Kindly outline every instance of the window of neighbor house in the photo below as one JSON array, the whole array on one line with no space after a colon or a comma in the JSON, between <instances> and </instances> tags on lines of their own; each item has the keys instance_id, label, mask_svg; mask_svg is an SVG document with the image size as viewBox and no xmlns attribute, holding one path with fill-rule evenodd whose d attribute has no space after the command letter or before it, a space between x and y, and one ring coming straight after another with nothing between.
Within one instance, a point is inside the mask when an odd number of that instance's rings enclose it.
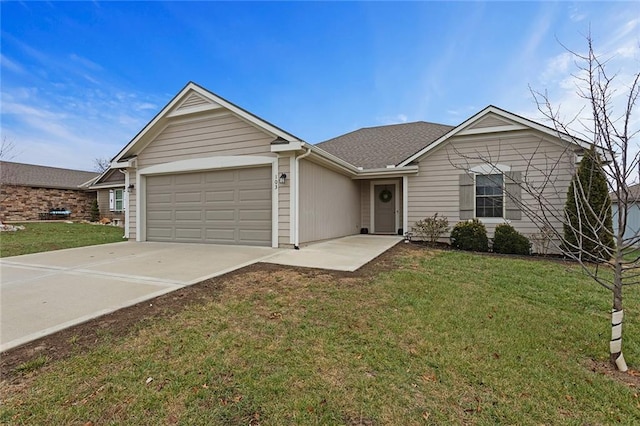
<instances>
[{"instance_id":1,"label":"window of neighbor house","mask_svg":"<svg viewBox=\"0 0 640 426\"><path fill-rule=\"evenodd\" d=\"M476 212L475 216L479 218L501 218L504 214L504 180L502 174L493 174L485 175L477 174L475 177L475 202Z\"/></svg>"},{"instance_id":2,"label":"window of neighbor house","mask_svg":"<svg viewBox=\"0 0 640 426\"><path fill-rule=\"evenodd\" d=\"M124 211L124 189L116 189L114 190L110 190L109 199L109 203L110 211L119 212Z\"/></svg>"}]
</instances>

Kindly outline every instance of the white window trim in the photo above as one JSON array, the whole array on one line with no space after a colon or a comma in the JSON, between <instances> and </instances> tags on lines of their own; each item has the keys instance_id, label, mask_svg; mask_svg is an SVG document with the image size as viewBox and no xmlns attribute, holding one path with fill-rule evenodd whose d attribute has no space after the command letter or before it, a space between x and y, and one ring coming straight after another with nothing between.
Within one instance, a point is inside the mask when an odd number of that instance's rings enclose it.
<instances>
[{"instance_id":1,"label":"white window trim","mask_svg":"<svg viewBox=\"0 0 640 426\"><path fill-rule=\"evenodd\" d=\"M511 166L500 164L491 165L493 164L483 164L481 165L475 166L469 170L473 174L474 182L474 203L473 201L474 210L473 217L486 224L500 224L505 223L509 224L510 220L506 219L506 185L504 179L504 174L511 171ZM503 200L502 217L478 217L476 209L477 202L475 193L476 179L476 175L489 175L492 174L503 174L503 180L502 191Z\"/></svg>"},{"instance_id":2,"label":"white window trim","mask_svg":"<svg viewBox=\"0 0 640 426\"><path fill-rule=\"evenodd\" d=\"M114 206L113 211L117 213L121 213L125 211L125 190L123 189L119 189L119 188L113 190L113 196L114 201L113 206ZM118 200L120 200L121 204L121 209L117 208L118 204ZM122 197L118 198L118 192L120 192L121 196Z\"/></svg>"}]
</instances>

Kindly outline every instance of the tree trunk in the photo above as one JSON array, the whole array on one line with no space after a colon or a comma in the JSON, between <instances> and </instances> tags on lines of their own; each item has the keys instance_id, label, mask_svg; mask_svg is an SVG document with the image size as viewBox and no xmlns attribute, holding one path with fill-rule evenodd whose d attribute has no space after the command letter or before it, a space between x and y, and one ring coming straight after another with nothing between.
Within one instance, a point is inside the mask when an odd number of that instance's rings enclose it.
<instances>
[{"instance_id":1,"label":"tree trunk","mask_svg":"<svg viewBox=\"0 0 640 426\"><path fill-rule=\"evenodd\" d=\"M619 371L626 372L628 368L622 352L622 332L623 318L624 314L622 304L622 266L620 262L615 263L614 279L613 300L612 319L611 323L612 327L612 334L610 342L610 362L615 365Z\"/></svg>"}]
</instances>

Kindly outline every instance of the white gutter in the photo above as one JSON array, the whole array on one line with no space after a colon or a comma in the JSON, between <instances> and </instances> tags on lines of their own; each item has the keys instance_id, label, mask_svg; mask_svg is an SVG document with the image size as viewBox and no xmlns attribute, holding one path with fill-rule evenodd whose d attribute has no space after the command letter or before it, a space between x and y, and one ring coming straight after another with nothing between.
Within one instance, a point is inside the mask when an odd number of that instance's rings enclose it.
<instances>
[{"instance_id":1,"label":"white gutter","mask_svg":"<svg viewBox=\"0 0 640 426\"><path fill-rule=\"evenodd\" d=\"M294 177L293 181L295 186L294 197L294 222L295 220L294 229L294 249L299 250L299 217L300 219L299 208L300 183L299 176L299 161L304 158L310 155L312 151L310 147L307 147L307 151L303 154L295 158L295 164Z\"/></svg>"},{"instance_id":2,"label":"white gutter","mask_svg":"<svg viewBox=\"0 0 640 426\"><path fill-rule=\"evenodd\" d=\"M129 201L129 195L130 187L129 189L130 178L128 170L118 169L118 171L124 174L125 180L123 195L124 199L123 201L124 205L124 238L129 239L129 214L130 210Z\"/></svg>"}]
</instances>

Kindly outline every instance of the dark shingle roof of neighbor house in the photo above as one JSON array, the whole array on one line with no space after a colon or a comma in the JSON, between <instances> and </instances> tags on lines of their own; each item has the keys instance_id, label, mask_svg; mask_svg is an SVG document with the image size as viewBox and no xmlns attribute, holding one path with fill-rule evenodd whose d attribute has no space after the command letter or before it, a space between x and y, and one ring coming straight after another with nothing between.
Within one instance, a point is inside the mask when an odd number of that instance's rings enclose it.
<instances>
[{"instance_id":1,"label":"dark shingle roof of neighbor house","mask_svg":"<svg viewBox=\"0 0 640 426\"><path fill-rule=\"evenodd\" d=\"M85 171L75 170L53 167L3 161L0 161L0 182L4 185L13 185L46 188L69 189L78 189L78 186L98 176L98 173Z\"/></svg>"},{"instance_id":2,"label":"dark shingle roof of neighbor house","mask_svg":"<svg viewBox=\"0 0 640 426\"><path fill-rule=\"evenodd\" d=\"M420 121L409 123L363 128L329 140L316 144L320 148L357 167L361 167L365 169L384 168L389 165L396 165L436 140L455 127L452 126Z\"/></svg>"},{"instance_id":3,"label":"dark shingle roof of neighbor house","mask_svg":"<svg viewBox=\"0 0 640 426\"><path fill-rule=\"evenodd\" d=\"M640 184L636 184L632 185L629 185L628 188L629 196L628 198L629 202L640 202ZM617 196L615 192L611 192L610 195L613 202L616 203L617 201Z\"/></svg>"}]
</instances>

